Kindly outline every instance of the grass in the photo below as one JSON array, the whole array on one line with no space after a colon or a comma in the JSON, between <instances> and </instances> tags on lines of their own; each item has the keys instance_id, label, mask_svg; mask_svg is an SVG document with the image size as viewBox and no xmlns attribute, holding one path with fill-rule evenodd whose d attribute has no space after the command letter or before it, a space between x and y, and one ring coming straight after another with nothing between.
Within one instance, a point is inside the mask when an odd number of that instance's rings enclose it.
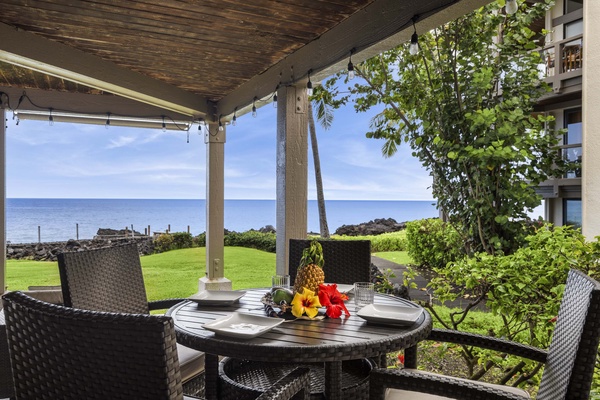
<instances>
[{"instance_id":1,"label":"grass","mask_svg":"<svg viewBox=\"0 0 600 400\"><path fill-rule=\"evenodd\" d=\"M199 248L185 249L141 257L141 261L148 298L152 300L168 298L186 297L198 291L198 280L205 275L205 248ZM275 272L275 254L253 249L238 247L225 247L224 252L225 277L232 280L233 290L237 289L270 286L271 277ZM7 284L10 290L26 290L29 285L60 285L60 280L57 263L49 262L14 260L7 260Z\"/></svg>"},{"instance_id":2,"label":"grass","mask_svg":"<svg viewBox=\"0 0 600 400\"><path fill-rule=\"evenodd\" d=\"M412 260L407 251L393 251L391 252L378 252L371 254L373 255L393 262L404 265L413 264Z\"/></svg>"}]
</instances>

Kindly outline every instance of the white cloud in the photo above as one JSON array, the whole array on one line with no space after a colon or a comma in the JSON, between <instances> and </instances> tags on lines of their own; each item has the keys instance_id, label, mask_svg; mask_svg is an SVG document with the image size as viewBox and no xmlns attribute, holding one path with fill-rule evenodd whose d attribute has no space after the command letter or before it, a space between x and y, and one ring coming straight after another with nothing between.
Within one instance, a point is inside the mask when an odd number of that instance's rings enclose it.
<instances>
[{"instance_id":1,"label":"white cloud","mask_svg":"<svg viewBox=\"0 0 600 400\"><path fill-rule=\"evenodd\" d=\"M136 140L136 138L129 136L121 136L116 139L112 139L110 140L110 144L106 146L109 149L118 148L126 146L132 143Z\"/></svg>"}]
</instances>

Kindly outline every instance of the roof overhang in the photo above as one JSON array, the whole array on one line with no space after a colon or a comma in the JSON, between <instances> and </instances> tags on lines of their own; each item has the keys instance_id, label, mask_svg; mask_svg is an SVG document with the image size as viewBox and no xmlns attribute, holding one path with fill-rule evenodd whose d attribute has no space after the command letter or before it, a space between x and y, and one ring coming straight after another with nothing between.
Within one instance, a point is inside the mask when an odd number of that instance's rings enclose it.
<instances>
[{"instance_id":1,"label":"roof overhang","mask_svg":"<svg viewBox=\"0 0 600 400\"><path fill-rule=\"evenodd\" d=\"M268 99L279 85L292 85L305 80L310 69L314 82L345 69L351 52L353 61L357 63L410 39L415 19L417 31L426 31L489 3L492 0L356 0L345 2L314 0L290 3L268 0L260 3L233 1L222 3L223 10L194 2L140 0L135 2L107 4L92 0L80 3L76 7L68 0L31 3L24 0L4 0L0 6L0 61L39 73L42 78L34 76L29 83L22 82L18 71L7 77L0 63L0 90L16 98L25 90L35 103L44 107L91 114L165 115L176 120L229 120L236 110L238 116L246 112L256 99ZM63 80L82 85L76 90L47 90L39 81ZM220 17L221 24L212 24L212 30L205 30L202 24L215 18ZM190 14L176 13L183 3ZM21 108L38 109L33 105L23 101Z\"/></svg>"}]
</instances>

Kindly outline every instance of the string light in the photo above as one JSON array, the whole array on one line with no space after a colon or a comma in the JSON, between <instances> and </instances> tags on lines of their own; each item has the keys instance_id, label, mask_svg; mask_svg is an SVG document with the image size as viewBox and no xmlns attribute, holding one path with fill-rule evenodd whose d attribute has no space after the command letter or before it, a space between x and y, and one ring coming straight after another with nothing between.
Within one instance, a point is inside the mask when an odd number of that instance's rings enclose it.
<instances>
[{"instance_id":1,"label":"string light","mask_svg":"<svg viewBox=\"0 0 600 400\"><path fill-rule=\"evenodd\" d=\"M111 113L109 111L107 114L106 124L105 122L105 128L108 129L110 125L110 117Z\"/></svg>"},{"instance_id":2,"label":"string light","mask_svg":"<svg viewBox=\"0 0 600 400\"><path fill-rule=\"evenodd\" d=\"M313 86L310 77L312 70L311 68L308 72L308 81L306 85L307 93L308 96L312 96L313 94Z\"/></svg>"},{"instance_id":3,"label":"string light","mask_svg":"<svg viewBox=\"0 0 600 400\"><path fill-rule=\"evenodd\" d=\"M355 78L355 73L354 66L351 59L352 56L355 51L355 49L352 49L350 52L350 56L348 66L347 65L348 73L348 80L351 80Z\"/></svg>"},{"instance_id":4,"label":"string light","mask_svg":"<svg viewBox=\"0 0 600 400\"><path fill-rule=\"evenodd\" d=\"M219 115L218 127L218 131L223 133L224 129L221 119L221 115Z\"/></svg>"},{"instance_id":5,"label":"string light","mask_svg":"<svg viewBox=\"0 0 600 400\"><path fill-rule=\"evenodd\" d=\"M273 97L273 108L277 108L277 104L278 100L277 92L280 84L278 84L275 89Z\"/></svg>"},{"instance_id":6,"label":"string light","mask_svg":"<svg viewBox=\"0 0 600 400\"><path fill-rule=\"evenodd\" d=\"M257 97L254 97L253 102L252 111L252 115L255 119L257 116L257 112L256 108L255 103L257 99Z\"/></svg>"},{"instance_id":7,"label":"string light","mask_svg":"<svg viewBox=\"0 0 600 400\"><path fill-rule=\"evenodd\" d=\"M414 28L414 32L411 37L410 48L409 46L409 51L411 55L417 55L419 51L418 35L416 31L416 28L415 23L417 18L416 16L412 18L413 28Z\"/></svg>"},{"instance_id":8,"label":"string light","mask_svg":"<svg viewBox=\"0 0 600 400\"><path fill-rule=\"evenodd\" d=\"M53 110L51 107L49 110L49 125L52 126L54 125L54 118L52 114Z\"/></svg>"},{"instance_id":9,"label":"string light","mask_svg":"<svg viewBox=\"0 0 600 400\"><path fill-rule=\"evenodd\" d=\"M166 127L165 118L166 117L162 116L162 131L165 132L166 132Z\"/></svg>"},{"instance_id":10,"label":"string light","mask_svg":"<svg viewBox=\"0 0 600 400\"><path fill-rule=\"evenodd\" d=\"M234 110L234 112L232 120L232 125L235 126L237 125L237 116L236 118L237 106Z\"/></svg>"},{"instance_id":11,"label":"string light","mask_svg":"<svg viewBox=\"0 0 600 400\"><path fill-rule=\"evenodd\" d=\"M516 0L506 0L505 9L506 13L509 15L515 14L518 10L518 5Z\"/></svg>"}]
</instances>

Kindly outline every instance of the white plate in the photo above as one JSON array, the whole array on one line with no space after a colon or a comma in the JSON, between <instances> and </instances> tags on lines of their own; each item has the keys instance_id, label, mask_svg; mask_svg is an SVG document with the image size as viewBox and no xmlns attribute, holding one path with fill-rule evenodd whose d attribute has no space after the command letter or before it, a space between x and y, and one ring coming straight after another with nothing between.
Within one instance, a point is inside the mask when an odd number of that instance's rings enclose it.
<instances>
[{"instance_id":1,"label":"white plate","mask_svg":"<svg viewBox=\"0 0 600 400\"><path fill-rule=\"evenodd\" d=\"M358 316L370 322L381 324L402 325L411 325L416 322L423 312L423 308L418 308L390 305L370 304L360 309L357 313Z\"/></svg>"},{"instance_id":2,"label":"white plate","mask_svg":"<svg viewBox=\"0 0 600 400\"><path fill-rule=\"evenodd\" d=\"M237 301L247 293L243 291L211 291L209 290L207 291L200 292L188 297L188 299L202 305L216 305L220 306L227 305L231 305Z\"/></svg>"},{"instance_id":3,"label":"white plate","mask_svg":"<svg viewBox=\"0 0 600 400\"><path fill-rule=\"evenodd\" d=\"M284 322L284 319L236 313L230 315L203 325L203 328L214 332L218 334L237 338L248 339L258 336L270 330Z\"/></svg>"},{"instance_id":4,"label":"white plate","mask_svg":"<svg viewBox=\"0 0 600 400\"><path fill-rule=\"evenodd\" d=\"M341 293L349 293L354 290L354 285L350 284L337 284L337 290ZM325 283L325 285L329 285L332 283Z\"/></svg>"}]
</instances>

